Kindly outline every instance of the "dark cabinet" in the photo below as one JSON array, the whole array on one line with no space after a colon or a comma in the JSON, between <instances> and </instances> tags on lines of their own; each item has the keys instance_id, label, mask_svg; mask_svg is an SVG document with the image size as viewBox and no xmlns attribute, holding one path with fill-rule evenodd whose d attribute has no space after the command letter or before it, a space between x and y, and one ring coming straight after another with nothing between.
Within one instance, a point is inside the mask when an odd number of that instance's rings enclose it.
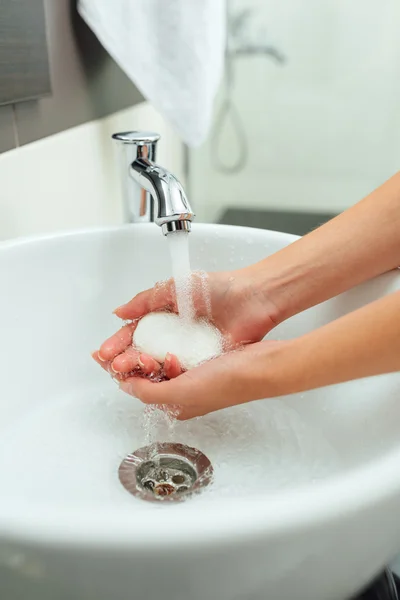
<instances>
[{"instance_id":1,"label":"dark cabinet","mask_svg":"<svg viewBox=\"0 0 400 600\"><path fill-rule=\"evenodd\" d=\"M45 15L43 0L0 0L0 104L10 104L25 100L36 99L51 94L51 88L47 47Z\"/></svg>"}]
</instances>

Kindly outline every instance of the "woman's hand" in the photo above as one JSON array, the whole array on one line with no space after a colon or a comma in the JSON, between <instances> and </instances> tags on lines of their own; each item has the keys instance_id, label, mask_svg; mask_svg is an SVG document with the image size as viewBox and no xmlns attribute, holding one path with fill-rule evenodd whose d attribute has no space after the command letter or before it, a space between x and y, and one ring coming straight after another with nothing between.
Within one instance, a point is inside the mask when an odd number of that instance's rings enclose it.
<instances>
[{"instance_id":1,"label":"woman's hand","mask_svg":"<svg viewBox=\"0 0 400 600\"><path fill-rule=\"evenodd\" d=\"M114 312L122 319L131 321L101 346L93 357L121 382L125 381L127 391L135 393L146 402L169 404L182 402L184 418L233 404L271 395L285 394L400 369L399 295L380 301L354 314L329 325L293 342L273 347L258 343L275 325L364 281L399 266L400 246L400 172L362 201L313 232L257 264L239 271L209 274L209 304L200 277L195 275L194 303L197 316L206 316L223 332L226 350L245 344L254 343L243 351L227 354L180 376L181 368L176 357L167 354L162 374L172 381L159 383L129 379L132 374L155 374L163 367L150 356L140 353L130 345L137 320L153 310L177 310L174 284L170 281L140 294ZM261 389L251 383L260 377L260 372L266 373ZM274 355L274 371L269 359ZM265 358L266 364L259 358L261 353ZM277 384L278 372L282 376Z\"/></svg>"},{"instance_id":2,"label":"woman's hand","mask_svg":"<svg viewBox=\"0 0 400 600\"><path fill-rule=\"evenodd\" d=\"M382 186L357 204L321 227L260 262L240 271L210 274L208 279L209 289L209 308L206 301L201 277L195 275L194 302L197 315L207 317L223 332L227 348L233 348L238 345L259 341L278 323L298 313L324 301L368 279L398 266L400 253L400 238L398 234L400 223L400 172ZM144 374L155 373L162 368L152 357L139 353L130 346L135 322L124 327L101 346L100 350L95 356L103 362L103 366L121 374L139 370ZM177 312L174 284L170 281L140 294L114 312L122 319L135 321L153 310L170 310ZM164 367L164 374L170 378L182 371L175 357L168 355Z\"/></svg>"},{"instance_id":3,"label":"woman's hand","mask_svg":"<svg viewBox=\"0 0 400 600\"><path fill-rule=\"evenodd\" d=\"M177 410L177 419L188 419L231 406L259 399L279 396L318 388L342 382L400 370L400 291L370 304L299 338L281 342L266 341L255 343L223 355L168 381L156 382L136 377L128 377L120 383L122 390L139 398L143 403L165 406Z\"/></svg>"},{"instance_id":4,"label":"woman's hand","mask_svg":"<svg viewBox=\"0 0 400 600\"><path fill-rule=\"evenodd\" d=\"M240 271L205 274L193 273L192 282L193 301L196 316L208 318L223 333L226 351L242 345L260 341L279 321L279 312L256 274L245 269ZM104 342L94 357L105 368L122 379L131 372L140 372L146 375L159 372L162 367L154 358L139 352L131 346L133 334L138 320L150 312L164 310L177 312L177 306L174 281L169 280L139 294L126 304L115 310L115 314L125 321L131 321L110 338ZM167 355L163 368L166 377L172 379L182 372L178 359L172 355Z\"/></svg>"},{"instance_id":5,"label":"woman's hand","mask_svg":"<svg viewBox=\"0 0 400 600\"><path fill-rule=\"evenodd\" d=\"M207 362L170 380L157 383L141 377L130 377L120 382L120 388L127 393L139 399L144 403L161 406L165 409L171 409L178 420L185 420L252 400L279 395L277 367L281 356L290 344L289 342L264 341L246 346Z\"/></svg>"}]
</instances>

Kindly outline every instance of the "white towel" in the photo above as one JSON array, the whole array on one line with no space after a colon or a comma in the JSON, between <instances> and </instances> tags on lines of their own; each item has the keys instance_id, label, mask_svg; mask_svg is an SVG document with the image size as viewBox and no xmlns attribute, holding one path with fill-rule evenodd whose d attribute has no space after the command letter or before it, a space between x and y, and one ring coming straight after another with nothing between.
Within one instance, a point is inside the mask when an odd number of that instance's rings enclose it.
<instances>
[{"instance_id":1,"label":"white towel","mask_svg":"<svg viewBox=\"0 0 400 600\"><path fill-rule=\"evenodd\" d=\"M223 72L226 31L225 0L79 0L78 10L104 47L151 104L170 122L186 144L197 147L204 141L210 128L214 98Z\"/></svg>"}]
</instances>

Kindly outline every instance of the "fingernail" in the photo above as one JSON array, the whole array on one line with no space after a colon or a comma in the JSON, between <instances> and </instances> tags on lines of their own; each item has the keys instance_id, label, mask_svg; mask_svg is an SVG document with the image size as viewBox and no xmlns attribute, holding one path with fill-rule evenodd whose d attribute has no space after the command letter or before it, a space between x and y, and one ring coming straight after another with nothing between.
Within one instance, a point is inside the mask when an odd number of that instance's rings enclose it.
<instances>
[{"instance_id":1,"label":"fingernail","mask_svg":"<svg viewBox=\"0 0 400 600\"><path fill-rule=\"evenodd\" d=\"M113 373L119 374L122 371L119 371L116 369L115 368L112 362L110 366L110 367Z\"/></svg>"},{"instance_id":2,"label":"fingernail","mask_svg":"<svg viewBox=\"0 0 400 600\"><path fill-rule=\"evenodd\" d=\"M142 369L146 367L145 366L144 362L142 358L143 355L139 355L138 362L139 365Z\"/></svg>"},{"instance_id":3,"label":"fingernail","mask_svg":"<svg viewBox=\"0 0 400 600\"><path fill-rule=\"evenodd\" d=\"M124 304L119 306L113 310L113 314L115 314L126 306L126 304Z\"/></svg>"},{"instance_id":4,"label":"fingernail","mask_svg":"<svg viewBox=\"0 0 400 600\"><path fill-rule=\"evenodd\" d=\"M172 357L171 353L167 353L165 357L164 364L165 366L166 364L171 362L171 355Z\"/></svg>"},{"instance_id":5,"label":"fingernail","mask_svg":"<svg viewBox=\"0 0 400 600\"><path fill-rule=\"evenodd\" d=\"M101 354L100 353L99 351L98 353L98 357L101 362L106 362L107 359L103 358Z\"/></svg>"}]
</instances>

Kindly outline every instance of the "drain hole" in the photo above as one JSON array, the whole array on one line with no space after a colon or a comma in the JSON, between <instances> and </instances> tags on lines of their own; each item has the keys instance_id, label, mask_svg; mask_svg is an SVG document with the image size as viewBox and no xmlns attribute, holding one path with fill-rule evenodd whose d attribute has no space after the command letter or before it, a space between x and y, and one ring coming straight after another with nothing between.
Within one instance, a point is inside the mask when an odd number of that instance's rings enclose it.
<instances>
[{"instance_id":1,"label":"drain hole","mask_svg":"<svg viewBox=\"0 0 400 600\"><path fill-rule=\"evenodd\" d=\"M213 474L213 470L210 462L206 456L196 449L178 444L158 443L140 449L126 457L119 467L119 477L121 482L129 492L146 500L172 500L187 497L190 493L199 491L211 482Z\"/></svg>"},{"instance_id":2,"label":"drain hole","mask_svg":"<svg viewBox=\"0 0 400 600\"><path fill-rule=\"evenodd\" d=\"M186 479L184 475L179 474L172 476L172 482L176 484L180 484L185 483Z\"/></svg>"},{"instance_id":3,"label":"drain hole","mask_svg":"<svg viewBox=\"0 0 400 600\"><path fill-rule=\"evenodd\" d=\"M154 490L155 485L154 481L150 480L145 480L147 481L143 481L142 484L144 488L149 490L152 491Z\"/></svg>"},{"instance_id":4,"label":"drain hole","mask_svg":"<svg viewBox=\"0 0 400 600\"><path fill-rule=\"evenodd\" d=\"M157 474L157 478L158 480L163 482L168 480L169 479L169 475L168 471L162 469L160 470L159 470Z\"/></svg>"},{"instance_id":5,"label":"drain hole","mask_svg":"<svg viewBox=\"0 0 400 600\"><path fill-rule=\"evenodd\" d=\"M167 484L163 484L155 486L154 491L155 494L162 497L171 495L172 494L176 491L174 486Z\"/></svg>"}]
</instances>

